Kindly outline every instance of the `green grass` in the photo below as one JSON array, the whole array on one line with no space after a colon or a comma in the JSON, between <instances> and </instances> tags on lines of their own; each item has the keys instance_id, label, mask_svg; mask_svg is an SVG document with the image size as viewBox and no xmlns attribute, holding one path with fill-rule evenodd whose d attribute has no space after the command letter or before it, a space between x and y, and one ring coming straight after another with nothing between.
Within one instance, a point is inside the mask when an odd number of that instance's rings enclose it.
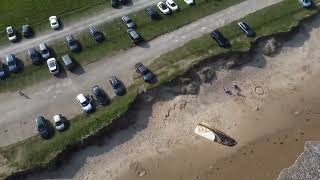
<instances>
[{"instance_id":1,"label":"green grass","mask_svg":"<svg viewBox=\"0 0 320 180\"><path fill-rule=\"evenodd\" d=\"M147 41L151 40L160 35L174 30L182 26L214 12L216 12L232 5L244 1L242 0L226 0L222 3L218 0L212 0L207 2L207 0L198 0L196 5L191 7L186 5L183 0L177 0L181 10L178 12L170 16L162 16L162 19L157 21L152 21L143 10L130 15L136 23L138 27L137 31L141 34L143 38ZM57 41L55 44L51 46L55 51L57 56L55 57L60 57L64 54L68 53L82 65L85 65L101 59L102 57L111 56L123 49L131 48L133 45L126 32L126 28L120 19L118 19L97 28L102 31L106 36L107 40L101 44L97 44L89 34L88 32L84 32L76 36L83 48L81 53L70 53L67 47L62 40ZM38 69L34 71L32 65L27 65L25 68L25 72L17 74L13 74L3 81L0 81L0 92L16 90L21 89L27 86L30 86L42 80L48 79L50 76L46 66L42 66L42 69ZM22 58L26 58L25 56L21 56ZM27 70L31 68L32 70Z\"/></svg>"},{"instance_id":2,"label":"green grass","mask_svg":"<svg viewBox=\"0 0 320 180\"><path fill-rule=\"evenodd\" d=\"M83 17L94 13L107 7L111 7L108 0L0 0L0 13L1 11L0 20L0 31L1 29L0 38L0 45L8 42L5 32L5 27L12 26L20 31L23 24L28 24L32 26L36 32L42 31L46 30L50 28L48 20L49 16L55 15L65 22L75 18Z\"/></svg>"},{"instance_id":3,"label":"green grass","mask_svg":"<svg viewBox=\"0 0 320 180\"><path fill-rule=\"evenodd\" d=\"M155 61L151 66L160 81L153 87L158 86L181 74L189 69L192 65L197 63L206 58L215 56L222 53L239 52L246 51L250 48L250 44L258 38L262 36L270 35L279 32L286 32L293 26L297 25L299 21L308 16L318 12L315 10L305 10L295 3L295 0L284 0L283 2L264 9L250 15L244 18L257 32L257 37L250 39L245 37L236 26L235 22L221 28L221 32L231 41L232 48L228 49L223 49L217 46L215 42L207 35L191 41L182 47L163 55ZM107 125L122 114L126 112L134 100L137 94L137 87L142 84L138 81L128 89L128 94L123 97L116 97L109 106L100 109L95 113L87 117L82 114L71 120L71 128L67 131L63 133L55 135L52 139L45 141L41 140L38 136L31 137L16 144L5 147L0 149L0 154L8 159L6 166L10 167L13 172L39 166L44 166L60 152L69 145L80 141L87 136L95 132L101 128ZM3 176L9 175L10 171L1 171L0 167L0 173Z\"/></svg>"}]
</instances>

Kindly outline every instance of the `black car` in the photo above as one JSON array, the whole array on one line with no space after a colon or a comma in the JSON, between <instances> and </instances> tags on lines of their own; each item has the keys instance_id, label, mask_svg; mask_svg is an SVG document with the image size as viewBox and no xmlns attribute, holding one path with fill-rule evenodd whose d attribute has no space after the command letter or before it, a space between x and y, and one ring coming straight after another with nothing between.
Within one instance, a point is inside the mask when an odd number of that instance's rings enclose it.
<instances>
[{"instance_id":1,"label":"black car","mask_svg":"<svg viewBox=\"0 0 320 180\"><path fill-rule=\"evenodd\" d=\"M109 81L116 95L121 96L125 94L125 88L121 81L119 80L114 76L112 76Z\"/></svg>"},{"instance_id":2,"label":"black car","mask_svg":"<svg viewBox=\"0 0 320 180\"><path fill-rule=\"evenodd\" d=\"M144 81L148 82L152 80L154 77L153 73L140 62L136 64L135 67L137 73L141 74L142 78L143 76Z\"/></svg>"},{"instance_id":3,"label":"black car","mask_svg":"<svg viewBox=\"0 0 320 180\"><path fill-rule=\"evenodd\" d=\"M42 116L38 116L35 120L36 122L36 126L39 133L42 138L47 139L49 136L49 128L45 120Z\"/></svg>"},{"instance_id":4,"label":"black car","mask_svg":"<svg viewBox=\"0 0 320 180\"><path fill-rule=\"evenodd\" d=\"M32 63L32 64L39 65L41 63L41 59L38 52L33 48L29 48L28 51L28 55Z\"/></svg>"},{"instance_id":5,"label":"black car","mask_svg":"<svg viewBox=\"0 0 320 180\"><path fill-rule=\"evenodd\" d=\"M238 22L238 25L241 29L246 35L248 37L254 37L255 35L255 33L252 29L246 22L242 21Z\"/></svg>"},{"instance_id":6,"label":"black car","mask_svg":"<svg viewBox=\"0 0 320 180\"><path fill-rule=\"evenodd\" d=\"M113 8L117 8L119 5L119 1L117 0L111 0L111 5Z\"/></svg>"},{"instance_id":7,"label":"black car","mask_svg":"<svg viewBox=\"0 0 320 180\"><path fill-rule=\"evenodd\" d=\"M104 39L104 37L102 33L98 31L97 31L95 27L90 27L89 30L91 36L98 42L102 42Z\"/></svg>"},{"instance_id":8,"label":"black car","mask_svg":"<svg viewBox=\"0 0 320 180\"><path fill-rule=\"evenodd\" d=\"M93 93L97 101L100 105L104 105L108 104L109 100L108 96L106 94L103 89L102 90L99 86L95 85L92 89L92 93Z\"/></svg>"},{"instance_id":9,"label":"black car","mask_svg":"<svg viewBox=\"0 0 320 180\"><path fill-rule=\"evenodd\" d=\"M141 37L136 31L137 30L132 29L128 29L127 32L129 36L134 44L140 44L138 43L142 42L142 38Z\"/></svg>"},{"instance_id":10,"label":"black car","mask_svg":"<svg viewBox=\"0 0 320 180\"><path fill-rule=\"evenodd\" d=\"M230 43L229 42L223 35L220 31L216 30L215 29L212 33L211 31L211 37L217 42L220 47L226 48L230 47Z\"/></svg>"},{"instance_id":11,"label":"black car","mask_svg":"<svg viewBox=\"0 0 320 180\"><path fill-rule=\"evenodd\" d=\"M22 26L22 30L21 33L22 31L22 36L26 37L27 38L31 37L33 34L33 30L32 32L31 26L30 26L27 24Z\"/></svg>"},{"instance_id":12,"label":"black car","mask_svg":"<svg viewBox=\"0 0 320 180\"><path fill-rule=\"evenodd\" d=\"M158 19L159 17L159 15L157 11L152 7L147 7L145 10L148 15L149 15L151 19Z\"/></svg>"}]
</instances>

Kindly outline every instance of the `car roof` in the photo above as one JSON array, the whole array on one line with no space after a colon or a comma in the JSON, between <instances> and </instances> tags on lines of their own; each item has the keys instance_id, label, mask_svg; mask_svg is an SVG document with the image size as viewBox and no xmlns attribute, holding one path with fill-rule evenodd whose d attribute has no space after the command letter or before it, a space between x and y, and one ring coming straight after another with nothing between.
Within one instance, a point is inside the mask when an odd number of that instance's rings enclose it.
<instances>
[{"instance_id":1,"label":"car roof","mask_svg":"<svg viewBox=\"0 0 320 180\"><path fill-rule=\"evenodd\" d=\"M12 61L13 61L15 57L14 56L13 54L10 54L6 55L6 61L9 61L7 62Z\"/></svg>"},{"instance_id":2,"label":"car roof","mask_svg":"<svg viewBox=\"0 0 320 180\"><path fill-rule=\"evenodd\" d=\"M68 40L70 40L74 39L72 35L67 35L65 38Z\"/></svg>"},{"instance_id":3,"label":"car roof","mask_svg":"<svg viewBox=\"0 0 320 180\"><path fill-rule=\"evenodd\" d=\"M61 120L61 115L59 114L57 114L53 116L54 122L57 122Z\"/></svg>"},{"instance_id":4,"label":"car roof","mask_svg":"<svg viewBox=\"0 0 320 180\"><path fill-rule=\"evenodd\" d=\"M134 30L130 30L129 33L132 37L132 38L137 39L135 38L139 38L139 37L138 33Z\"/></svg>"},{"instance_id":5,"label":"car roof","mask_svg":"<svg viewBox=\"0 0 320 180\"><path fill-rule=\"evenodd\" d=\"M39 45L40 50L46 49L47 48L45 43L44 42Z\"/></svg>"},{"instance_id":6,"label":"car roof","mask_svg":"<svg viewBox=\"0 0 320 180\"><path fill-rule=\"evenodd\" d=\"M96 27L92 26L93 27L89 27L89 31L93 32L91 33L97 32Z\"/></svg>"},{"instance_id":7,"label":"car roof","mask_svg":"<svg viewBox=\"0 0 320 180\"><path fill-rule=\"evenodd\" d=\"M83 94L78 94L76 98L82 103L83 102L87 100Z\"/></svg>"}]
</instances>

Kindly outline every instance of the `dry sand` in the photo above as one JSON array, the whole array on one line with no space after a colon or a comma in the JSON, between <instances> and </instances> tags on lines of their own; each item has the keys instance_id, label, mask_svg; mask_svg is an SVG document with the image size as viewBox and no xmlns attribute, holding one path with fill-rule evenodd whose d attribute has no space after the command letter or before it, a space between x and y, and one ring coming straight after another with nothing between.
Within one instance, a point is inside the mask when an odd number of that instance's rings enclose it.
<instances>
[{"instance_id":1,"label":"dry sand","mask_svg":"<svg viewBox=\"0 0 320 180\"><path fill-rule=\"evenodd\" d=\"M320 18L302 28L299 34L284 44L279 54L272 57L267 57L257 54L250 63L241 68L234 70L221 70L217 72L215 80L211 83L201 85L199 95L191 95L175 96L164 89L157 93L157 102L152 105L146 102L140 109L136 109L136 113L131 119L138 119L136 124L103 140L102 145L89 147L75 154L69 163L54 171L46 172L30 176L29 179L55 178L62 179L145 179L160 180L227 179L276 179L280 171L284 168L290 166L303 150L305 140L319 140L320 134L316 131L320 126L320 97L317 92L320 87L319 73L320 65L320 58L318 37L320 37ZM200 122L206 122L223 131L238 140L238 145L232 148L209 142L193 133L194 128ZM242 96L232 95L226 95L221 86L231 87L233 82L237 82L241 89ZM263 88L263 95L258 95L254 89L259 86Z\"/></svg>"}]
</instances>

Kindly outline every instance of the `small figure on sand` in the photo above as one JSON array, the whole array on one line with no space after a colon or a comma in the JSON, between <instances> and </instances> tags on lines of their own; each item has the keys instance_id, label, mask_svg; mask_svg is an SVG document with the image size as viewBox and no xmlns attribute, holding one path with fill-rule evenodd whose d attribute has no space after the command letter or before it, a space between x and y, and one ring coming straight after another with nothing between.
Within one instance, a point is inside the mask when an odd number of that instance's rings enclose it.
<instances>
[{"instance_id":1,"label":"small figure on sand","mask_svg":"<svg viewBox=\"0 0 320 180\"><path fill-rule=\"evenodd\" d=\"M231 90L225 87L223 87L225 92L226 93L230 95L232 94Z\"/></svg>"},{"instance_id":2,"label":"small figure on sand","mask_svg":"<svg viewBox=\"0 0 320 180\"><path fill-rule=\"evenodd\" d=\"M235 83L233 83L233 88L239 91L240 91L240 87Z\"/></svg>"},{"instance_id":3,"label":"small figure on sand","mask_svg":"<svg viewBox=\"0 0 320 180\"><path fill-rule=\"evenodd\" d=\"M24 96L24 93L20 90L18 90L18 94L21 96Z\"/></svg>"}]
</instances>

